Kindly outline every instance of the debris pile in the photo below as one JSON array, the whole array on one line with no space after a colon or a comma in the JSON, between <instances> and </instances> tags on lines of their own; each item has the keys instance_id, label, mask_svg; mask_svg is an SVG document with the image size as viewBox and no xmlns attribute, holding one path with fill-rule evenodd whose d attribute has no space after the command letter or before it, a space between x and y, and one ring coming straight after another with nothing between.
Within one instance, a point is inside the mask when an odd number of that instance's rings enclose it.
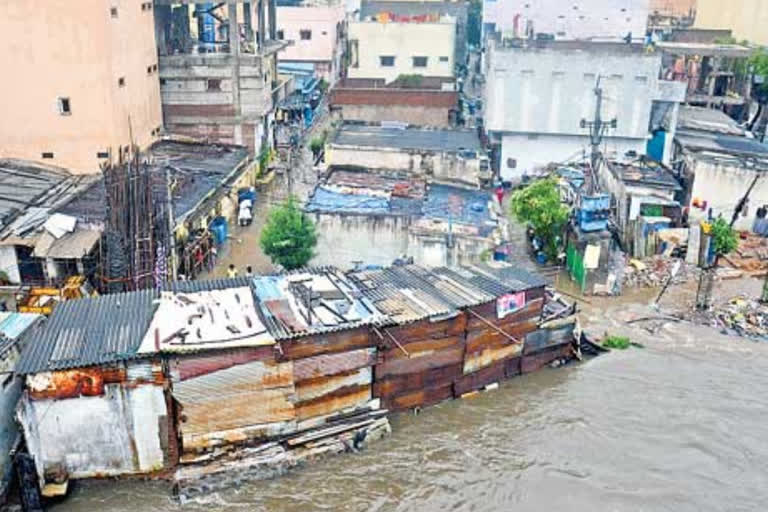
<instances>
[{"instance_id":1,"label":"debris pile","mask_svg":"<svg viewBox=\"0 0 768 512\"><path fill-rule=\"evenodd\" d=\"M724 334L737 335L761 341L768 341L768 305L763 304L756 300L741 296L733 298L726 303L715 308L711 313L715 325L723 330Z\"/></svg>"},{"instance_id":2,"label":"debris pile","mask_svg":"<svg viewBox=\"0 0 768 512\"><path fill-rule=\"evenodd\" d=\"M751 233L742 233L742 237L736 250L722 258L724 263L726 263L735 269L741 270L746 274L753 277L761 277L765 275L768 270L768 239Z\"/></svg>"},{"instance_id":3,"label":"debris pile","mask_svg":"<svg viewBox=\"0 0 768 512\"><path fill-rule=\"evenodd\" d=\"M670 275L675 262L680 260L657 255L644 260L630 259L625 269L623 279L623 283L624 287L651 288L663 286L666 282ZM698 270L696 266L691 264L683 263L679 271L673 279L672 284L683 284L697 278L698 274Z\"/></svg>"}]
</instances>

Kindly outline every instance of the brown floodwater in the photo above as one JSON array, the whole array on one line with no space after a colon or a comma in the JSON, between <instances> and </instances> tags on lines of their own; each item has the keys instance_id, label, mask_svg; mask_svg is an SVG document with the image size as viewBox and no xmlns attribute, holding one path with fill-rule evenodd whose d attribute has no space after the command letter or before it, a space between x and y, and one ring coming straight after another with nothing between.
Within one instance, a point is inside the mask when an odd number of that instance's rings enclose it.
<instances>
[{"instance_id":1,"label":"brown floodwater","mask_svg":"<svg viewBox=\"0 0 768 512\"><path fill-rule=\"evenodd\" d=\"M80 482L65 501L51 508L54 512L104 510L133 512L187 510L192 511L471 511L536 510L691 511L714 510L744 511L765 510L768 493L768 344L726 336L708 327L686 323L642 322L627 326L626 320L655 314L636 296L636 302L596 301L586 306L585 319L594 332L626 333L644 347L614 352L585 362L517 378L472 399L448 402L422 411L418 416L403 414L392 417L393 434L363 452L324 459L275 480L253 482L180 505L170 499L168 484L153 482ZM669 306L684 303L683 290L664 299Z\"/></svg>"}]
</instances>

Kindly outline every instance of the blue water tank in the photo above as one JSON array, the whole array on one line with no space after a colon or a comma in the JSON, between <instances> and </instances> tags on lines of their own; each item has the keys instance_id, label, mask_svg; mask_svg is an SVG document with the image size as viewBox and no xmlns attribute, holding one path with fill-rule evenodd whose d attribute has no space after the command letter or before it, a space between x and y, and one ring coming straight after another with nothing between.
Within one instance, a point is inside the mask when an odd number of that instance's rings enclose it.
<instances>
[{"instance_id":1,"label":"blue water tank","mask_svg":"<svg viewBox=\"0 0 768 512\"><path fill-rule=\"evenodd\" d=\"M208 43L213 44L216 39L216 32L215 19L211 14L200 14L199 34L198 38L200 43ZM196 10L202 12L209 11L213 8L214 4L210 2L196 4Z\"/></svg>"},{"instance_id":2,"label":"blue water tank","mask_svg":"<svg viewBox=\"0 0 768 512\"><path fill-rule=\"evenodd\" d=\"M228 228L227 219L223 217L217 217L209 224L209 229L213 235L214 241L217 245L221 245L227 240L228 234Z\"/></svg>"},{"instance_id":3,"label":"blue water tank","mask_svg":"<svg viewBox=\"0 0 768 512\"><path fill-rule=\"evenodd\" d=\"M607 194L596 194L592 195L585 195L581 196L580 207L578 211L577 218L581 231L586 232L591 232L600 231L606 229L610 215L611 197Z\"/></svg>"},{"instance_id":4,"label":"blue water tank","mask_svg":"<svg viewBox=\"0 0 768 512\"><path fill-rule=\"evenodd\" d=\"M243 188L238 191L238 203L239 203L245 200L251 200L255 205L256 199L256 193L255 188L251 187L249 188Z\"/></svg>"}]
</instances>

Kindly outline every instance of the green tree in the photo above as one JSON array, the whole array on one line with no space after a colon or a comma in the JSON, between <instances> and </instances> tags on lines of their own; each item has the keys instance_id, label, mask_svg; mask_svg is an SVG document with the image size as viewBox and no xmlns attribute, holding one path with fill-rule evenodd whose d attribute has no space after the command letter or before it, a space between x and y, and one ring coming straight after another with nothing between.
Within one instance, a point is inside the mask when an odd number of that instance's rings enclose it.
<instances>
[{"instance_id":1,"label":"green tree","mask_svg":"<svg viewBox=\"0 0 768 512\"><path fill-rule=\"evenodd\" d=\"M314 223L300 208L295 198L291 197L286 202L271 209L260 237L260 245L265 254L269 256L273 263L279 264L289 271L306 265L314 255L314 248L317 243L317 236Z\"/></svg>"},{"instance_id":2,"label":"green tree","mask_svg":"<svg viewBox=\"0 0 768 512\"><path fill-rule=\"evenodd\" d=\"M714 246L715 253L717 257L730 253L738 247L738 236L736 232L723 217L719 217L709 224L710 232Z\"/></svg>"},{"instance_id":3,"label":"green tree","mask_svg":"<svg viewBox=\"0 0 768 512\"><path fill-rule=\"evenodd\" d=\"M513 194L511 204L511 212L519 221L524 222L531 226L535 235L542 241L544 253L552 260L556 259L558 252L557 239L569 217L569 209L561 203L557 182L552 177L531 184Z\"/></svg>"}]
</instances>

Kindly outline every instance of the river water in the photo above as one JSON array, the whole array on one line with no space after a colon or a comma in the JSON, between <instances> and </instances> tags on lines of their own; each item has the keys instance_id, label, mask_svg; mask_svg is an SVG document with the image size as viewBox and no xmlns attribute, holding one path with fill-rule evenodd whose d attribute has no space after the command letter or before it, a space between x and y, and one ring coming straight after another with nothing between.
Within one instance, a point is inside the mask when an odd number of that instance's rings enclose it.
<instances>
[{"instance_id":1,"label":"river water","mask_svg":"<svg viewBox=\"0 0 768 512\"><path fill-rule=\"evenodd\" d=\"M626 333L645 347L619 351L561 369L549 369L503 383L499 390L425 409L420 415L404 414L392 418L393 435L373 444L367 451L321 460L275 480L249 483L238 489L214 494L181 506L170 499L167 484L154 482L80 482L66 500L50 509L57 512L102 510L119 511L317 511L475 511L536 510L694 511L713 510L744 511L764 510L768 491L768 345L722 335L707 327L685 323L652 323L625 324L626 320L654 314L640 299L637 303L593 303L584 316L593 332ZM682 303L683 298L671 296L666 303Z\"/></svg>"}]
</instances>

